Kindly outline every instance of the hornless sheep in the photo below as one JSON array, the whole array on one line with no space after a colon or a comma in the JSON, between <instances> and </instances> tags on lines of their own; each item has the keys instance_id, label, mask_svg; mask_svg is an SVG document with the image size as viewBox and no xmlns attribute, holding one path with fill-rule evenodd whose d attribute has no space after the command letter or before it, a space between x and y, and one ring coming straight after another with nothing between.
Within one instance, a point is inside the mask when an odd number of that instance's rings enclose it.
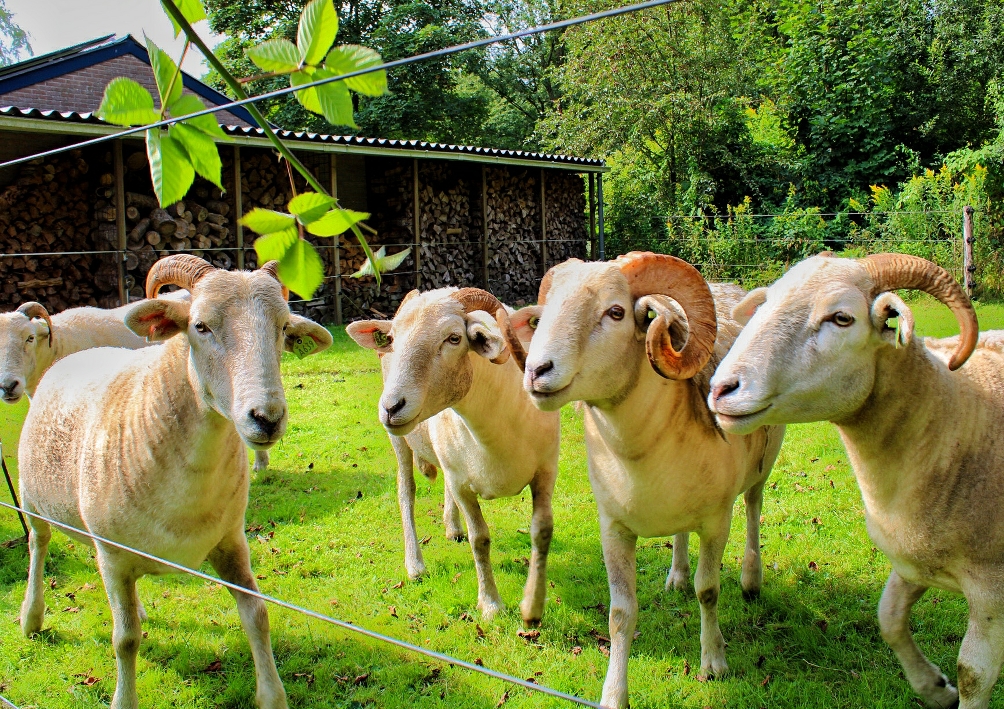
<instances>
[{"instance_id":1,"label":"hornless sheep","mask_svg":"<svg viewBox=\"0 0 1004 709\"><path fill-rule=\"evenodd\" d=\"M50 317L44 306L36 302L29 302L21 305L16 311L0 314L0 399L9 404L17 403L25 393L31 398L43 374L57 361L76 352L99 347L120 347L128 349L139 349L154 344L137 335L126 326L125 317L135 303L112 309L85 307L68 309ZM268 450L255 451L255 471L262 471L268 467ZM158 296L172 300L190 300L190 295L184 290Z\"/></svg>"},{"instance_id":2,"label":"hornless sheep","mask_svg":"<svg viewBox=\"0 0 1004 709\"><path fill-rule=\"evenodd\" d=\"M763 486L779 450L784 427L774 427L743 436L725 435L717 428L705 402L708 381L718 359L727 351L738 331L736 323L716 321L716 305L725 311L745 293L736 286L710 286L693 267L675 257L635 252L608 263L585 263L574 258L552 268L541 282L538 307L521 309L540 314L526 359L524 386L540 409L554 412L570 401L583 401L590 484L599 508L601 536L610 589L610 662L600 703L619 708L628 706L627 664L637 618L635 545L637 538L677 535L667 587L686 588L689 578L688 533L695 530L701 541L695 584L701 608L701 669L705 674L722 675L728 668L717 614L720 568L736 497L745 492L748 531L740 583L747 594L756 594L763 583L758 534Z\"/></svg>"},{"instance_id":3,"label":"hornless sheep","mask_svg":"<svg viewBox=\"0 0 1004 709\"><path fill-rule=\"evenodd\" d=\"M414 529L412 455L426 474L433 466L443 468L447 497L445 517L448 535L463 534L450 519L451 498L458 505L466 520L478 578L478 607L488 619L504 607L494 581L490 558L490 536L477 499L516 496L529 485L533 500L530 570L521 605L522 619L528 624L541 620L546 594L546 563L553 527L551 501L557 470L560 428L558 414L539 412L522 389L520 366L511 359L500 328L511 330L508 311L491 293L475 288L444 288L421 294L414 290L406 296L392 321L367 321L352 323L347 331L359 345L380 352L384 383L378 416L390 435L398 460L398 492L405 532L406 564L410 576L424 569Z\"/></svg>"},{"instance_id":4,"label":"hornless sheep","mask_svg":"<svg viewBox=\"0 0 1004 709\"><path fill-rule=\"evenodd\" d=\"M1004 359L993 332L977 350L978 321L969 300L950 274L926 260L901 254L879 254L856 260L819 256L800 262L768 289L754 290L737 308L737 315L751 319L713 378L709 402L724 429L742 434L763 425L826 420L837 425L862 492L870 538L891 560L892 570L878 607L881 634L895 652L913 689L932 707L986 708L1004 658ZM969 621L958 659L958 692L916 646L909 628L910 609L930 586L964 594L970 606ZM893 290L914 288L931 294L953 310L962 331L949 358L935 341L930 350L914 335L912 312Z\"/></svg>"},{"instance_id":5,"label":"hornless sheep","mask_svg":"<svg viewBox=\"0 0 1004 709\"><path fill-rule=\"evenodd\" d=\"M253 272L221 272L196 256L176 255L157 261L147 277L147 300L130 307L125 323L136 333L165 345L139 350L100 348L77 353L57 362L41 381L27 416L19 446L21 502L28 510L195 569L207 558L224 580L257 591L244 530L249 484L246 447L265 450L283 436L288 415L279 369L282 348L290 349L298 338L314 340L317 353L331 344L331 334L314 322L291 315L280 289L274 261ZM96 542L96 560L111 605L118 676L112 709L137 708L135 667L141 636L136 580L146 574L175 573L171 569ZM258 706L269 709L286 708L285 694L271 653L268 618L264 601L239 593L234 594L256 667ZM29 583L21 610L22 631L29 636L41 629L45 611L43 569L51 532L50 524L31 518ZM160 286L175 284L191 291L191 303L154 298Z\"/></svg>"}]
</instances>

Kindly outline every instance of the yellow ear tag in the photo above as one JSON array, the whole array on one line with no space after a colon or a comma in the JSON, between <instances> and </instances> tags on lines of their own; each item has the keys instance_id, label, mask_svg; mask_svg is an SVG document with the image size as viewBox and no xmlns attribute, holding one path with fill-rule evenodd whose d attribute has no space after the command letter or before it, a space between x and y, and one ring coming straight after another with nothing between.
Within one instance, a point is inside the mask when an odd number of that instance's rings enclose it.
<instances>
[{"instance_id":1,"label":"yellow ear tag","mask_svg":"<svg viewBox=\"0 0 1004 709\"><path fill-rule=\"evenodd\" d=\"M379 330L375 330L373 333L373 338L374 342L378 348L382 348L387 346L390 342L390 338L383 332Z\"/></svg>"},{"instance_id":2,"label":"yellow ear tag","mask_svg":"<svg viewBox=\"0 0 1004 709\"><path fill-rule=\"evenodd\" d=\"M312 337L306 336L308 337L298 337L293 347L293 352L300 360L312 353L317 347L316 341Z\"/></svg>"}]
</instances>

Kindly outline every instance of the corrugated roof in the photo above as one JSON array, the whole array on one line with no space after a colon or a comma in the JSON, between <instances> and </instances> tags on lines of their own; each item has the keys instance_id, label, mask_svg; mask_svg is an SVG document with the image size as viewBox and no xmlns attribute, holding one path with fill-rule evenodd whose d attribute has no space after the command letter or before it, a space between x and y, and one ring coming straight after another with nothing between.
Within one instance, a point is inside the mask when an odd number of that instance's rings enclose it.
<instances>
[{"instance_id":1,"label":"corrugated roof","mask_svg":"<svg viewBox=\"0 0 1004 709\"><path fill-rule=\"evenodd\" d=\"M414 140L404 140L314 133L302 131L277 130L278 136L284 140L393 150L464 154L476 157L527 160L594 167L604 167L603 160L563 155L449 144ZM54 121L109 125L92 113L64 112L31 108L0 107L0 116L7 117L41 119ZM265 138L265 132L259 128L223 125L223 129L229 135L243 137Z\"/></svg>"}]
</instances>

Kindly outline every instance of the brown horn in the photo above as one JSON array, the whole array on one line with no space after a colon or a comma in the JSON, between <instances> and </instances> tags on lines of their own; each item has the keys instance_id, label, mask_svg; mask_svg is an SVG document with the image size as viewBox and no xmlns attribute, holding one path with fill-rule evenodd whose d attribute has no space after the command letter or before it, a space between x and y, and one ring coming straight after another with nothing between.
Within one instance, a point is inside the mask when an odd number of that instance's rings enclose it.
<instances>
[{"instance_id":1,"label":"brown horn","mask_svg":"<svg viewBox=\"0 0 1004 709\"><path fill-rule=\"evenodd\" d=\"M282 293L284 300L288 302L289 298L289 290L280 280L278 273L279 262L275 260L272 260L259 267L259 269L271 276L280 283Z\"/></svg>"},{"instance_id":2,"label":"brown horn","mask_svg":"<svg viewBox=\"0 0 1004 709\"><path fill-rule=\"evenodd\" d=\"M953 371L962 366L976 348L979 332L978 320L974 309L967 295L949 272L926 259L911 255L894 253L881 253L868 256L860 260L873 280L872 297L884 292L905 289L921 290L938 299L952 311L960 325L960 339L948 365Z\"/></svg>"},{"instance_id":3,"label":"brown horn","mask_svg":"<svg viewBox=\"0 0 1004 709\"><path fill-rule=\"evenodd\" d=\"M190 291L199 280L216 268L201 258L188 254L174 254L158 260L149 271L146 281L146 292L147 298L155 298L162 286L169 285L174 285Z\"/></svg>"},{"instance_id":4,"label":"brown horn","mask_svg":"<svg viewBox=\"0 0 1004 709\"><path fill-rule=\"evenodd\" d=\"M46 309L39 302L30 301L23 304L17 308L17 312L21 313L30 319L36 318L45 319L49 329L48 345L51 349L54 335L52 323L49 315Z\"/></svg>"},{"instance_id":5,"label":"brown horn","mask_svg":"<svg viewBox=\"0 0 1004 709\"><path fill-rule=\"evenodd\" d=\"M508 357L510 352L522 371L525 365L526 354L509 320L507 311L501 302L493 295L487 291L476 288L463 288L453 293L452 297L462 304L466 313L478 310L484 311L494 316L507 343L508 351L491 361L497 364L504 363Z\"/></svg>"},{"instance_id":6,"label":"brown horn","mask_svg":"<svg viewBox=\"0 0 1004 709\"><path fill-rule=\"evenodd\" d=\"M712 355L717 333L717 322L714 302L708 283L693 266L676 257L646 252L632 252L618 258L615 262L628 281L632 298L636 300L645 295L661 294L675 299L686 313L689 327L689 336L683 349L677 353L671 342L668 323L660 315L649 325L646 338L646 350L653 368L664 378L679 380L691 378L705 366Z\"/></svg>"}]
</instances>

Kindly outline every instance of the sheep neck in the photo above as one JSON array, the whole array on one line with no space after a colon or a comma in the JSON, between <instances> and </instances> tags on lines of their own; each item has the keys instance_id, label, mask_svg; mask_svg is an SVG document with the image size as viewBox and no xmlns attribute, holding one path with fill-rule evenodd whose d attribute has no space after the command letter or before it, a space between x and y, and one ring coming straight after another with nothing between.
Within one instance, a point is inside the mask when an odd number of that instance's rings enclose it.
<instances>
[{"instance_id":1,"label":"sheep neck","mask_svg":"<svg viewBox=\"0 0 1004 709\"><path fill-rule=\"evenodd\" d=\"M472 367L472 384L466 395L451 408L464 422L473 435L483 446L490 448L496 445L511 447L514 426L530 428L535 428L540 415L522 386L522 372L512 359L500 365L494 364L482 357L471 353L468 357ZM498 425L503 421L507 423L505 427Z\"/></svg>"}]
</instances>

